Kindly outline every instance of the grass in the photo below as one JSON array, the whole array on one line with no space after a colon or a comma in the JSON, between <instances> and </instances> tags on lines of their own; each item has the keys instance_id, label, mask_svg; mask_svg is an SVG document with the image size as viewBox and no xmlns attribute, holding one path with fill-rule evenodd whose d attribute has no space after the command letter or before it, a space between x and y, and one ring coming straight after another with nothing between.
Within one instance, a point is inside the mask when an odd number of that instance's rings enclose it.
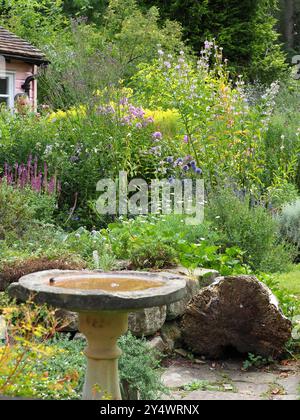
<instances>
[{"instance_id":1,"label":"grass","mask_svg":"<svg viewBox=\"0 0 300 420\"><path fill-rule=\"evenodd\" d=\"M283 289L287 290L294 295L299 299L300 299L300 265L298 265L293 267L293 268L290 272L278 275L279 276L275 279L278 281L279 286Z\"/></svg>"}]
</instances>

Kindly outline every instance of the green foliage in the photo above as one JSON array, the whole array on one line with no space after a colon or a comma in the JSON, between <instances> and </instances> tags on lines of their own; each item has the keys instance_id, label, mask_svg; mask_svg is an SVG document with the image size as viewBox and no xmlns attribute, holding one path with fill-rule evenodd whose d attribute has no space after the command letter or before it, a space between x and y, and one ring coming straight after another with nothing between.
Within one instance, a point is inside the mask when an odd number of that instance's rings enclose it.
<instances>
[{"instance_id":1,"label":"green foliage","mask_svg":"<svg viewBox=\"0 0 300 420\"><path fill-rule=\"evenodd\" d=\"M1 4L0 21L3 26L20 36L32 42L37 46L49 46L57 39L57 35L59 32L62 42L65 34L64 30L67 25L67 21L62 12L63 0L2 0Z\"/></svg>"},{"instance_id":2,"label":"green foliage","mask_svg":"<svg viewBox=\"0 0 300 420\"><path fill-rule=\"evenodd\" d=\"M162 393L167 393L166 389L162 384L160 380L159 370L160 364L157 359L158 353L150 349L145 340L137 339L130 332L126 335L122 336L119 342L119 347L123 350L123 354L120 359L120 377L123 385L122 386L123 395L124 399L137 399L130 396L137 396L142 400L147 400L158 399Z\"/></svg>"},{"instance_id":3,"label":"green foliage","mask_svg":"<svg viewBox=\"0 0 300 420\"><path fill-rule=\"evenodd\" d=\"M125 221L109 225L108 230L102 232L111 245L111 247L117 258L128 259L133 268L167 268L173 265L177 261L185 267L189 269L200 267L216 269L223 275L247 273L248 269L243 262L243 252L237 247L222 249L219 245L215 245L219 240L219 236L213 230L209 224L205 224L193 226L187 224L184 217L172 215L174 216L163 216L139 217L133 220Z\"/></svg>"},{"instance_id":4,"label":"green foliage","mask_svg":"<svg viewBox=\"0 0 300 420\"><path fill-rule=\"evenodd\" d=\"M97 231L90 232L84 228L80 228L76 231L68 233L52 225L35 225L30 229L28 229L21 239L9 238L1 243L0 254L0 267L7 266L11 267L22 264L26 266L29 260L34 267L36 260L42 259L49 261L48 265L51 265L51 261L64 261L68 263L93 269L102 269L109 270L113 268L115 261L115 257L112 251L110 244L105 242L105 238Z\"/></svg>"},{"instance_id":5,"label":"green foliage","mask_svg":"<svg viewBox=\"0 0 300 420\"><path fill-rule=\"evenodd\" d=\"M80 17L87 18L89 22L96 23L98 24L103 22L103 15L107 6L108 0L63 0L63 9L67 16L71 18L77 16L75 17Z\"/></svg>"},{"instance_id":6,"label":"green foliage","mask_svg":"<svg viewBox=\"0 0 300 420\"><path fill-rule=\"evenodd\" d=\"M271 178L276 174L273 183L276 189L281 188L286 191L286 198L284 201L284 194L282 194L281 204L290 203L295 196L290 184L296 184L299 190L299 176L300 128L299 119L297 116L300 104L300 94L298 81L288 79L282 86L276 99L276 104L272 118L271 118L265 142L266 146L266 152L267 164L264 182L270 184L272 183Z\"/></svg>"},{"instance_id":7,"label":"green foliage","mask_svg":"<svg viewBox=\"0 0 300 420\"><path fill-rule=\"evenodd\" d=\"M231 246L239 246L245 253L244 258L254 271L283 271L292 262L293 250L278 243L278 222L261 206L252 206L249 196L240 199L227 189L211 196L207 212L209 218L223 236L221 242L224 247Z\"/></svg>"},{"instance_id":8,"label":"green foliage","mask_svg":"<svg viewBox=\"0 0 300 420\"><path fill-rule=\"evenodd\" d=\"M197 380L188 384L184 386L184 390L189 392L196 391L203 391L224 392L236 392L236 390L235 386L231 383L225 383L225 382L227 378L223 378L225 379L215 382L211 382L207 380Z\"/></svg>"},{"instance_id":9,"label":"green foliage","mask_svg":"<svg viewBox=\"0 0 300 420\"><path fill-rule=\"evenodd\" d=\"M23 190L7 185L5 181L0 182L0 240L5 238L9 235L20 237L31 227L38 221L48 222L52 220L56 204L56 197L45 194L39 194L28 188Z\"/></svg>"},{"instance_id":10,"label":"green foliage","mask_svg":"<svg viewBox=\"0 0 300 420\"><path fill-rule=\"evenodd\" d=\"M28 155L38 156L40 161L47 161L50 173L56 173L63 189L60 196L61 222L74 222L75 228L84 225L92 228L97 221L91 203L98 198L96 187L98 181L103 178L115 178L122 171L127 171L129 177L141 177L147 180L155 178L161 163L161 155L168 156L170 145L166 142L161 144L161 153L155 154L152 149L156 145L153 135L156 129L152 121L148 119L141 108L135 107L130 101L123 105L119 103L130 93L125 90L112 91L97 97L96 102L91 108L81 107L65 112L61 111L52 114L39 117L30 115L26 116L12 116L7 113L0 114L0 131L2 128L0 167L6 162L13 166L15 161L21 162L27 159Z\"/></svg>"},{"instance_id":11,"label":"green foliage","mask_svg":"<svg viewBox=\"0 0 300 420\"><path fill-rule=\"evenodd\" d=\"M270 364L274 363L274 361L271 357L267 358L265 358L261 356L257 356L249 352L247 360L244 361L243 365L243 369L247 371L248 370L254 367L255 368L261 368L265 366L269 366Z\"/></svg>"},{"instance_id":12,"label":"green foliage","mask_svg":"<svg viewBox=\"0 0 300 420\"><path fill-rule=\"evenodd\" d=\"M138 244L134 246L130 254L131 265L133 269L141 269L154 268L156 269L169 268L175 265L176 261L176 253L174 249L164 243L160 243L155 241L156 242L149 242L142 244Z\"/></svg>"},{"instance_id":13,"label":"green foliage","mask_svg":"<svg viewBox=\"0 0 300 420\"><path fill-rule=\"evenodd\" d=\"M279 301L280 307L286 316L291 320L296 316L300 314L300 303L298 298L293 292L290 287L288 288L285 287L273 275L261 273L258 279L265 283L272 291Z\"/></svg>"},{"instance_id":14,"label":"green foliage","mask_svg":"<svg viewBox=\"0 0 300 420\"><path fill-rule=\"evenodd\" d=\"M244 0L242 4L239 0L216 0L212 2L207 0L186 0L178 2L177 0L166 0L162 2L158 0L140 0L139 4L148 6L156 5L160 8L161 14L164 18L174 19L182 24L185 38L197 54L200 50L204 40L216 38L218 44L224 48L224 56L230 61L230 70L234 75L243 74L252 81L260 80L264 82L269 82L283 76L287 68L284 55L278 40L278 34L275 29L277 22L275 15L278 5L278 0Z\"/></svg>"},{"instance_id":15,"label":"green foliage","mask_svg":"<svg viewBox=\"0 0 300 420\"><path fill-rule=\"evenodd\" d=\"M222 51L214 42L206 42L200 58L197 62L185 55L183 51L177 56L171 56L160 49L158 53L160 57L151 64L144 65L133 80L133 84L136 88L140 102L147 105L150 109L158 106L165 110L172 109L176 110L180 117L182 127L175 137L174 160L181 157L184 163L187 155L191 155L196 162L198 167L202 169L207 188L211 189L221 181L227 180L258 195L265 190L264 180L267 161L265 142L266 133L275 102L274 102L279 86L274 84L264 92L259 101L250 105L243 81L239 80L234 84L229 78L226 63L223 58ZM275 169L271 172L269 181L271 184L276 173ZM174 169L174 165L170 165L170 174Z\"/></svg>"},{"instance_id":16,"label":"green foliage","mask_svg":"<svg viewBox=\"0 0 300 420\"><path fill-rule=\"evenodd\" d=\"M216 245L209 246L204 240L200 243L192 244L186 243L179 245L179 259L182 265L190 269L199 267L210 268L218 271L223 276L235 274L248 274L249 269L244 262L244 252L237 247L229 247L224 250L222 250L220 245L214 246Z\"/></svg>"},{"instance_id":17,"label":"green foliage","mask_svg":"<svg viewBox=\"0 0 300 420\"><path fill-rule=\"evenodd\" d=\"M282 210L282 212L278 218L280 226L280 232L283 238L292 244L297 246L300 250L300 198L298 200L291 204L286 205Z\"/></svg>"},{"instance_id":18,"label":"green foliage","mask_svg":"<svg viewBox=\"0 0 300 420\"><path fill-rule=\"evenodd\" d=\"M148 217L144 216L137 217L136 219L125 220L115 223L109 225L107 230L101 232L111 244L113 251L118 258L130 258L130 254L133 249L150 242L155 243L162 243L167 245L176 250L181 243L200 242L202 238L207 237L208 242L213 241L214 233L210 231L208 225L203 225L191 226L186 223L184 217L176 215L162 216L157 216L153 215Z\"/></svg>"}]
</instances>

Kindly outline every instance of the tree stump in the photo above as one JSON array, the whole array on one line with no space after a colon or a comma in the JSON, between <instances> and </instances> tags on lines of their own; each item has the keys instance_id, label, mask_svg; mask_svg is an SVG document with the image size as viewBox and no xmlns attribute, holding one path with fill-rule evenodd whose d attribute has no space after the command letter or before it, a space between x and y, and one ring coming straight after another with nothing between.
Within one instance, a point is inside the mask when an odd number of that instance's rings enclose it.
<instances>
[{"instance_id":1,"label":"tree stump","mask_svg":"<svg viewBox=\"0 0 300 420\"><path fill-rule=\"evenodd\" d=\"M260 356L277 358L284 351L284 346L291 337L292 324L283 314L279 308L278 301L269 289L254 276L232 276L219 278L214 284L200 291L190 302L184 315L182 322L183 339L187 346L196 354L204 355L211 358L221 358L229 348L235 348L240 354L253 353Z\"/></svg>"}]
</instances>

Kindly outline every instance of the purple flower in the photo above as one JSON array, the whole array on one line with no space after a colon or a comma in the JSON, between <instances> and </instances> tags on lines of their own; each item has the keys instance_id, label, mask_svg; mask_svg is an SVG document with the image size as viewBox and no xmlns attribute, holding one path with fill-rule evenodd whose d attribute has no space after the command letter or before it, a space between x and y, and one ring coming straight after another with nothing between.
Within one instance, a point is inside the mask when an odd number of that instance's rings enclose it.
<instances>
[{"instance_id":1,"label":"purple flower","mask_svg":"<svg viewBox=\"0 0 300 420\"><path fill-rule=\"evenodd\" d=\"M154 132L156 133L152 133L154 134L152 135L155 140L161 140L162 138L163 137L161 132Z\"/></svg>"},{"instance_id":2,"label":"purple flower","mask_svg":"<svg viewBox=\"0 0 300 420\"><path fill-rule=\"evenodd\" d=\"M171 67L171 63L169 61L165 61L164 63L165 67L167 67L169 70Z\"/></svg>"},{"instance_id":3,"label":"purple flower","mask_svg":"<svg viewBox=\"0 0 300 420\"><path fill-rule=\"evenodd\" d=\"M189 143L189 136L187 135L184 136L184 141L185 143Z\"/></svg>"},{"instance_id":4,"label":"purple flower","mask_svg":"<svg viewBox=\"0 0 300 420\"><path fill-rule=\"evenodd\" d=\"M142 122L141 124L140 122L136 124L136 128L138 129L142 129L143 127Z\"/></svg>"},{"instance_id":5,"label":"purple flower","mask_svg":"<svg viewBox=\"0 0 300 420\"><path fill-rule=\"evenodd\" d=\"M166 161L171 164L171 162L172 164L174 160L173 157L169 156L170 157L167 157Z\"/></svg>"},{"instance_id":6,"label":"purple flower","mask_svg":"<svg viewBox=\"0 0 300 420\"><path fill-rule=\"evenodd\" d=\"M178 158L175 162L175 166L181 166L183 163L183 159L182 158Z\"/></svg>"},{"instance_id":7,"label":"purple flower","mask_svg":"<svg viewBox=\"0 0 300 420\"><path fill-rule=\"evenodd\" d=\"M124 97L120 100L120 105L125 106L128 104L128 98Z\"/></svg>"},{"instance_id":8,"label":"purple flower","mask_svg":"<svg viewBox=\"0 0 300 420\"><path fill-rule=\"evenodd\" d=\"M211 49L211 48L213 45L213 43L208 41L205 41L204 46L205 49L207 50Z\"/></svg>"},{"instance_id":9,"label":"purple flower","mask_svg":"<svg viewBox=\"0 0 300 420\"><path fill-rule=\"evenodd\" d=\"M196 171L195 171L197 175L201 175L203 173L202 169L198 168L196 168Z\"/></svg>"},{"instance_id":10,"label":"purple flower","mask_svg":"<svg viewBox=\"0 0 300 420\"><path fill-rule=\"evenodd\" d=\"M187 172L188 170L189 172L189 167L190 166L187 165L183 166L183 171Z\"/></svg>"}]
</instances>

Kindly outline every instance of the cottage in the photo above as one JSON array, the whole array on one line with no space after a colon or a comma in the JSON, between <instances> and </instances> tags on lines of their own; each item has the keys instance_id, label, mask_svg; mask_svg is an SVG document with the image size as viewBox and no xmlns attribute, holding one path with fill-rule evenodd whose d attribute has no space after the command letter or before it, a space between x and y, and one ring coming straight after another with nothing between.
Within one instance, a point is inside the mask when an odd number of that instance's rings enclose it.
<instances>
[{"instance_id":1,"label":"cottage","mask_svg":"<svg viewBox=\"0 0 300 420\"><path fill-rule=\"evenodd\" d=\"M0 105L4 103L11 109L14 109L15 103L17 99L20 95L26 95L31 106L35 110L37 106L37 82L36 77L38 67L47 65L48 63L44 54L29 43L7 30L0 26Z\"/></svg>"}]
</instances>

